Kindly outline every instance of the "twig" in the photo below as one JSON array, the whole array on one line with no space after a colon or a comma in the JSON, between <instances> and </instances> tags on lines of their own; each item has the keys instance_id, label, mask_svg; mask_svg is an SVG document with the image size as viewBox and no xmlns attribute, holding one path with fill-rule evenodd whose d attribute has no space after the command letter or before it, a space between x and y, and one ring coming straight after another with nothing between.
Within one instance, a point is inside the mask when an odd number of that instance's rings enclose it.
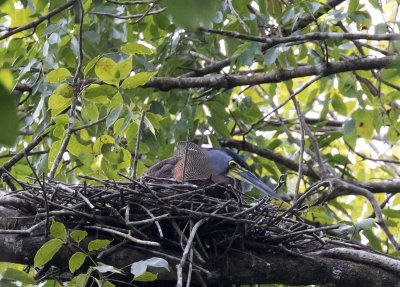
<instances>
[{"instance_id":1,"label":"twig","mask_svg":"<svg viewBox=\"0 0 400 287\"><path fill-rule=\"evenodd\" d=\"M232 0L225 0L227 1L232 14L235 16L241 25L245 32L249 32L247 27L243 20L240 17L234 8L232 2Z\"/></svg>"},{"instance_id":2,"label":"twig","mask_svg":"<svg viewBox=\"0 0 400 287\"><path fill-rule=\"evenodd\" d=\"M79 6L80 16L79 33L79 37L78 62L73 81L73 85L74 91L71 105L70 110L70 114L68 126L66 134L62 143L59 151L54 161L49 174L49 178L54 178L58 167L62 159L63 155L66 150L73 131L74 124L76 113L76 107L78 99L80 92L80 88L79 75L82 64L83 56L82 37L83 39L83 22L84 12L83 7L82 0L77 0L78 6Z\"/></svg>"},{"instance_id":3,"label":"twig","mask_svg":"<svg viewBox=\"0 0 400 287\"><path fill-rule=\"evenodd\" d=\"M115 230L99 226L84 226L84 228L90 229L94 229L99 230L113 234L118 235L135 243L148 246L160 246L160 243L152 241L147 241L139 239L136 238L128 234L123 233Z\"/></svg>"},{"instance_id":4,"label":"twig","mask_svg":"<svg viewBox=\"0 0 400 287\"><path fill-rule=\"evenodd\" d=\"M53 10L47 14L43 16L41 16L37 18L33 21L27 24L21 26L15 27L13 27L13 29L6 33L0 36L0 40L6 39L7 38L17 33L28 29L37 27L38 25L44 21L49 19L53 16L63 11L73 5L74 5L77 0L73 0L68 2L60 7Z\"/></svg>"},{"instance_id":5,"label":"twig","mask_svg":"<svg viewBox=\"0 0 400 287\"><path fill-rule=\"evenodd\" d=\"M139 154L139 149L142 131L143 129L144 120L146 111L144 109L141 113L141 116L137 134L136 144L134 160L132 175L131 177L135 179L136 179L137 171L137 166Z\"/></svg>"},{"instance_id":6,"label":"twig","mask_svg":"<svg viewBox=\"0 0 400 287\"><path fill-rule=\"evenodd\" d=\"M176 265L177 271L177 275L178 281L176 286L178 287L182 287L183 284L182 269L186 261L186 258L188 254L190 249L195 235L199 227L203 224L205 219L201 219L194 225L189 237L181 259L179 264Z\"/></svg>"},{"instance_id":7,"label":"twig","mask_svg":"<svg viewBox=\"0 0 400 287\"><path fill-rule=\"evenodd\" d=\"M114 18L121 19L132 19L139 18L143 17L144 14L127 15L127 16L111 14L102 12L89 11L88 13L91 14L100 15ZM150 12L146 15L152 15L157 14L162 12L167 8L163 8L152 12Z\"/></svg>"}]
</instances>

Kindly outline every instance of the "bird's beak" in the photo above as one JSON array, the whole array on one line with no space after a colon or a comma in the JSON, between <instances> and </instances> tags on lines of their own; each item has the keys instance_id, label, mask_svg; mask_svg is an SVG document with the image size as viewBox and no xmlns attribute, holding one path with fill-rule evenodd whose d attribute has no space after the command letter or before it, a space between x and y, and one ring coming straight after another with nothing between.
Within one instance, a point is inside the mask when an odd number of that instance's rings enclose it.
<instances>
[{"instance_id":1,"label":"bird's beak","mask_svg":"<svg viewBox=\"0 0 400 287\"><path fill-rule=\"evenodd\" d=\"M265 196L267 195L279 200L282 201L282 199L275 193L273 189L272 189L253 174L249 171L245 169L239 168L233 168L235 169L230 169L228 172L228 176L234 177L240 180L248 183L253 185L254 186Z\"/></svg>"}]
</instances>

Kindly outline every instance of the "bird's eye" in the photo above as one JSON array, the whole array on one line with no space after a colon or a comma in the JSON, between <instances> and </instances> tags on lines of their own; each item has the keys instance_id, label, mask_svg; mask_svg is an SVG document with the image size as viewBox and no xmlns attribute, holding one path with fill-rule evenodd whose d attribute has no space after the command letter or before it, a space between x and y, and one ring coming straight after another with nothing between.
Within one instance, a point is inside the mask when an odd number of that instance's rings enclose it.
<instances>
[{"instance_id":1,"label":"bird's eye","mask_svg":"<svg viewBox=\"0 0 400 287\"><path fill-rule=\"evenodd\" d=\"M238 164L236 162L232 161L230 161L229 164L230 168L234 168L238 167Z\"/></svg>"}]
</instances>

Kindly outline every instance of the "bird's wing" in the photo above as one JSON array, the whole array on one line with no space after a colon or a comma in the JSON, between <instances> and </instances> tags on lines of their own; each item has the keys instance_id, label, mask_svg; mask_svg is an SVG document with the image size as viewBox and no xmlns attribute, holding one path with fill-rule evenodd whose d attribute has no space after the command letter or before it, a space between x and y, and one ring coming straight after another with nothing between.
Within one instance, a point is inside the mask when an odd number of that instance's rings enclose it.
<instances>
[{"instance_id":1,"label":"bird's wing","mask_svg":"<svg viewBox=\"0 0 400 287\"><path fill-rule=\"evenodd\" d=\"M182 177L183 171L185 168L185 180L202 180L209 179L212 174L209 161L206 154L208 152L203 148L196 144L189 142L180 142L178 151L177 156L181 159L177 162L173 172L174 178L182 182ZM186 157L186 163L184 162Z\"/></svg>"},{"instance_id":2,"label":"bird's wing","mask_svg":"<svg viewBox=\"0 0 400 287\"><path fill-rule=\"evenodd\" d=\"M161 161L154 165L148 168L144 173L144 175L145 175L157 178L173 178L173 176L172 172L177 163L180 159L180 157L178 156L175 156L171 157Z\"/></svg>"}]
</instances>

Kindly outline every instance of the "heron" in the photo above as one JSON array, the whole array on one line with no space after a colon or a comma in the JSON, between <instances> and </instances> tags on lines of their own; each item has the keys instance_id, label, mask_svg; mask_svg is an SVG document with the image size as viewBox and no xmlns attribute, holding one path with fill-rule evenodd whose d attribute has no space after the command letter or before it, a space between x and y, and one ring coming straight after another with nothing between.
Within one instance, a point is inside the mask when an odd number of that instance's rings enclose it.
<instances>
[{"instance_id":1,"label":"heron","mask_svg":"<svg viewBox=\"0 0 400 287\"><path fill-rule=\"evenodd\" d=\"M173 178L179 182L188 181L210 181L217 184L226 185L230 185L237 188L241 191L241 185L239 181L246 182L257 188L263 196L268 196L282 201L281 197L272 189L251 172L249 167L243 158L231 150L223 148L203 148L192 142L180 142L177 154L158 163L150 167L144 172L144 176L148 176L156 178Z\"/></svg>"}]
</instances>

